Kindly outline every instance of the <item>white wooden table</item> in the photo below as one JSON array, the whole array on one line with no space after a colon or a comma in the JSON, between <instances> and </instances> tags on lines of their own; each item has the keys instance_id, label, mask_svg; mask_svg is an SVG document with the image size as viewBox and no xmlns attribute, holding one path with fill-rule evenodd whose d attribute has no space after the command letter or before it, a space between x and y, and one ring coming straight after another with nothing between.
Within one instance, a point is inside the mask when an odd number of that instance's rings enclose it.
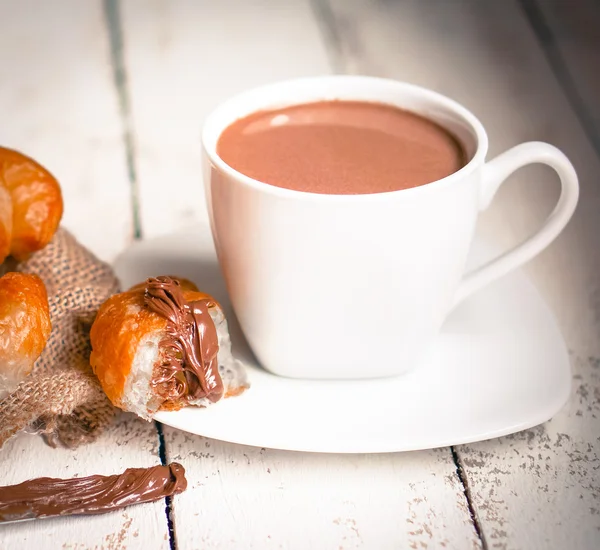
<instances>
[{"instance_id":1,"label":"white wooden table","mask_svg":"<svg viewBox=\"0 0 600 550\"><path fill-rule=\"evenodd\" d=\"M248 87L289 77L337 72L379 75L415 82L454 97L475 112L489 129L492 155L527 139L547 140L565 151L580 172L581 204L565 234L526 269L557 316L571 353L574 382L571 400L551 422L522 433L482 443L404 454L343 456L295 453L245 447L198 437L123 415L117 425L93 444L75 451L48 448L37 436L20 435L0 451L0 485L40 476L67 476L108 473L175 460L186 465L190 489L169 503L160 502L98 517L57 519L0 527L0 549L59 549L358 548L600 548L600 123L600 3L596 0L121 0L0 1L0 144L22 149L49 167L61 181L66 201L65 225L102 258L112 261L133 239L153 237L187 227L206 217L200 178L200 127L207 112L221 100ZM548 169L527 168L502 190L496 205L481 218L480 231L503 247L528 234L551 209L559 189Z\"/></svg>"}]
</instances>

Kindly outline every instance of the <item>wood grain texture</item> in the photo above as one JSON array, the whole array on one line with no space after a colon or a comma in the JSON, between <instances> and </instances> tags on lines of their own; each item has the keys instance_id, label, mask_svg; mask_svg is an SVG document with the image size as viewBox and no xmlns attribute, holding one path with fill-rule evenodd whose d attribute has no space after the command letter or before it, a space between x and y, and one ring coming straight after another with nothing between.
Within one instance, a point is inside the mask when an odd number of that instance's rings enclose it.
<instances>
[{"instance_id":1,"label":"wood grain texture","mask_svg":"<svg viewBox=\"0 0 600 550\"><path fill-rule=\"evenodd\" d=\"M398 548L481 548L468 512L465 496L448 449L388 455L329 455L279 451L236 445L208 439L165 427L165 436L169 460L178 460L186 465L190 486L189 491L174 498L175 531L178 549L281 548L287 549L330 548L342 549L367 548L387 549Z\"/></svg>"},{"instance_id":2,"label":"wood grain texture","mask_svg":"<svg viewBox=\"0 0 600 550\"><path fill-rule=\"evenodd\" d=\"M52 171L62 185L65 202L64 225L75 233L80 241L104 259L111 260L131 239L131 208L116 93L113 86L108 39L100 0L85 2L66 0L50 3L26 0L18 2L0 1L0 83L0 143L31 155Z\"/></svg>"},{"instance_id":3,"label":"wood grain texture","mask_svg":"<svg viewBox=\"0 0 600 550\"><path fill-rule=\"evenodd\" d=\"M457 447L461 465L467 475L470 495L486 538L488 548L509 549L517 548L596 549L600 540L600 401L600 359L572 356L574 378L571 399L565 408L549 422L536 428L496 440Z\"/></svg>"},{"instance_id":4,"label":"wood grain texture","mask_svg":"<svg viewBox=\"0 0 600 550\"><path fill-rule=\"evenodd\" d=\"M336 26L333 44L346 71L387 76L422 84L458 99L478 115L489 131L492 155L523 140L541 139L561 147L572 158L581 179L581 205L566 232L527 269L552 307L573 354L574 386L571 402L550 423L514 436L456 448L487 547L497 548L597 548L600 525L597 472L600 465L600 424L597 417L600 388L598 369L600 321L599 284L600 252L596 244L599 227L600 188L597 181L600 162L521 8L516 2L481 2L466 0L447 2L381 2L331 0L331 24ZM506 247L531 231L549 211L556 197L548 170L529 168L516 175L482 219L479 229Z\"/></svg>"},{"instance_id":5,"label":"wood grain texture","mask_svg":"<svg viewBox=\"0 0 600 550\"><path fill-rule=\"evenodd\" d=\"M64 224L86 245L101 257L110 260L132 240L132 211L116 92L114 88L108 37L101 1L66 0L45 3L26 0L21 2L0 1L0 144L23 150L45 164L61 181L65 202ZM42 476L63 477L119 473L129 467L144 467L159 464L157 435L155 426L125 415L94 443L75 450L48 447L39 436L22 434L10 440L0 452L0 484L7 485ZM169 542L164 500L100 516L80 518L60 518L0 526L0 548L5 549L97 549L114 550L128 548L169 549Z\"/></svg>"},{"instance_id":6,"label":"wood grain texture","mask_svg":"<svg viewBox=\"0 0 600 550\"><path fill-rule=\"evenodd\" d=\"M143 236L150 237L168 233L207 219L200 167L200 137L203 120L210 110L228 97L247 88L279 79L328 71L327 60L308 3L304 1L271 2L267 0L234 1L184 0L164 1L126 0L121 4L128 85L132 108L132 124L140 198Z\"/></svg>"},{"instance_id":7,"label":"wood grain texture","mask_svg":"<svg viewBox=\"0 0 600 550\"><path fill-rule=\"evenodd\" d=\"M116 423L95 442L75 450L60 448L52 449L44 443L40 436L21 434L9 441L0 451L0 485L10 485L41 476L69 478L97 474L106 475L120 473L129 467L146 467L158 464L158 441L154 425L128 415L122 415ZM0 526L0 548L7 549L82 550L86 549L123 550L127 548L168 549L169 545L164 499L156 502L130 507L123 510L96 516L57 518Z\"/></svg>"},{"instance_id":8,"label":"wood grain texture","mask_svg":"<svg viewBox=\"0 0 600 550\"><path fill-rule=\"evenodd\" d=\"M530 15L535 31L545 50L549 61L556 73L560 75L561 85L574 106L590 140L594 145L597 152L600 152L600 73L597 69L600 65L600 3L596 0L576 0L572 2L565 0L522 0L523 5Z\"/></svg>"}]
</instances>

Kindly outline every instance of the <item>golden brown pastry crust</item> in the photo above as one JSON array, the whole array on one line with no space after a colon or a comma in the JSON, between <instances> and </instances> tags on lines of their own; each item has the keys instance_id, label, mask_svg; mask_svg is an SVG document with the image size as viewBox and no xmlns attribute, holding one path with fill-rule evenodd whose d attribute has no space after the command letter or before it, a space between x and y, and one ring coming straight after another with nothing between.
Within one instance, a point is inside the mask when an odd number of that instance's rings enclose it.
<instances>
[{"instance_id":1,"label":"golden brown pastry crust","mask_svg":"<svg viewBox=\"0 0 600 550\"><path fill-rule=\"evenodd\" d=\"M134 359L142 339L149 333L164 330L168 321L144 307L144 293L142 289L120 293L111 297L101 306L91 329L90 335L92 347L90 362L93 370L100 381L105 393L114 405L121 406L126 382L131 370Z\"/></svg>"},{"instance_id":2,"label":"golden brown pastry crust","mask_svg":"<svg viewBox=\"0 0 600 550\"><path fill-rule=\"evenodd\" d=\"M35 362L42 352L45 346L51 331L51 325L47 294L45 286L41 279L35 275L11 272L0 278L0 373L5 377L22 379L30 372Z\"/></svg>"},{"instance_id":3,"label":"golden brown pastry crust","mask_svg":"<svg viewBox=\"0 0 600 550\"><path fill-rule=\"evenodd\" d=\"M12 237L12 201L9 193L7 189L0 185L0 265L10 252Z\"/></svg>"},{"instance_id":4,"label":"golden brown pastry crust","mask_svg":"<svg viewBox=\"0 0 600 550\"><path fill-rule=\"evenodd\" d=\"M23 261L33 252L46 246L55 233L63 213L63 201L60 187L56 179L43 167L32 159L14 150L0 147L0 199L0 249L0 264L9 254L19 261Z\"/></svg>"},{"instance_id":5,"label":"golden brown pastry crust","mask_svg":"<svg viewBox=\"0 0 600 550\"><path fill-rule=\"evenodd\" d=\"M131 371L133 362L142 340L150 334L167 330L167 319L149 310L144 304L145 282L132 286L129 290L111 297L100 308L90 332L92 348L90 363L110 401L116 406L126 409L124 395L127 379ZM178 280L182 288L184 298L188 301L207 299L211 301L213 307L221 307L213 297L198 290L194 283L181 277L169 276L173 279ZM160 405L160 410L178 410L187 404L166 400ZM240 394L243 390L232 392L225 396Z\"/></svg>"}]
</instances>

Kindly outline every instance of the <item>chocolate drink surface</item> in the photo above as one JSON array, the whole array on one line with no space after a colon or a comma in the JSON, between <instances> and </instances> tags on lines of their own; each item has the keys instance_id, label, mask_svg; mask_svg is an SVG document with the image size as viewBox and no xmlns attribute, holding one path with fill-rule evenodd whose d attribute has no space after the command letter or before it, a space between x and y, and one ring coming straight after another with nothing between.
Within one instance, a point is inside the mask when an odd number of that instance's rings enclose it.
<instances>
[{"instance_id":1,"label":"chocolate drink surface","mask_svg":"<svg viewBox=\"0 0 600 550\"><path fill-rule=\"evenodd\" d=\"M293 190L324 194L371 194L412 188L441 179L457 171L466 164L466 155L457 138L438 124L420 115L388 105L368 102L339 100L301 104L273 110L256 112L231 124L220 136L217 147L218 155L231 167L245 175L264 183Z\"/></svg>"}]
</instances>

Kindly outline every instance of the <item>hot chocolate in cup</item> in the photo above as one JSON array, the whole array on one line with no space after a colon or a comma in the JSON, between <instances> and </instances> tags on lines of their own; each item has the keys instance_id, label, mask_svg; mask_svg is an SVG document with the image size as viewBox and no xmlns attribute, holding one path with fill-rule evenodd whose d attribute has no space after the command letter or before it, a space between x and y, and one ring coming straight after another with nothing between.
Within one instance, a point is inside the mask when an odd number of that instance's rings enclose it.
<instances>
[{"instance_id":1,"label":"hot chocolate in cup","mask_svg":"<svg viewBox=\"0 0 600 550\"><path fill-rule=\"evenodd\" d=\"M289 189L320 194L365 194L395 191L423 185L444 178L466 165L466 152L457 138L439 124L416 113L380 103L336 100L314 102L256 112L233 123L222 133L217 144L217 154L231 167L255 180Z\"/></svg>"},{"instance_id":2,"label":"hot chocolate in cup","mask_svg":"<svg viewBox=\"0 0 600 550\"><path fill-rule=\"evenodd\" d=\"M252 350L264 368L281 376L318 379L354 379L398 375L418 366L452 308L467 296L529 260L549 245L568 223L578 201L578 181L569 159L552 145L539 142L524 143L487 162L488 137L480 121L462 105L431 90L392 80L355 76L329 76L286 81L245 92L221 104L207 119L203 133L203 163L209 218L219 260L236 316ZM488 207L501 183L515 170L530 163L542 163L553 167L560 177L562 190L557 206L537 233L497 259L466 275L464 271L479 212Z\"/></svg>"}]
</instances>

